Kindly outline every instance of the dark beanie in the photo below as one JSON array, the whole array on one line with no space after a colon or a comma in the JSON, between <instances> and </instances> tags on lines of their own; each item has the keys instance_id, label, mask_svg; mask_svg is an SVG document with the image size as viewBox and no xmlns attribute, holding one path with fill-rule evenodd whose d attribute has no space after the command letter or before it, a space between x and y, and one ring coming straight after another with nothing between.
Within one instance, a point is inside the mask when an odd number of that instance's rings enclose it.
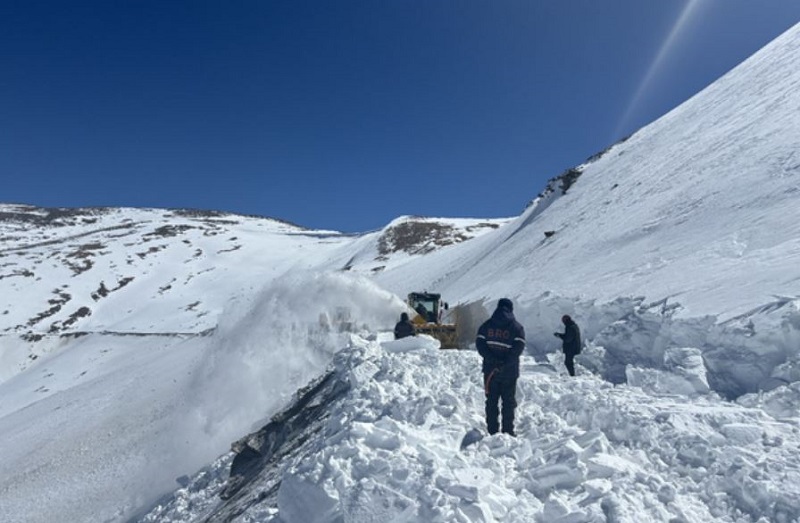
<instances>
[{"instance_id":1,"label":"dark beanie","mask_svg":"<svg viewBox=\"0 0 800 523\"><path fill-rule=\"evenodd\" d=\"M507 298L503 298L498 301L498 308L503 309L505 309L509 311L513 311L513 304L511 300Z\"/></svg>"},{"instance_id":2,"label":"dark beanie","mask_svg":"<svg viewBox=\"0 0 800 523\"><path fill-rule=\"evenodd\" d=\"M407 321L409 318L407 313L403 312L402 314L401 312L401 321Z\"/></svg>"}]
</instances>

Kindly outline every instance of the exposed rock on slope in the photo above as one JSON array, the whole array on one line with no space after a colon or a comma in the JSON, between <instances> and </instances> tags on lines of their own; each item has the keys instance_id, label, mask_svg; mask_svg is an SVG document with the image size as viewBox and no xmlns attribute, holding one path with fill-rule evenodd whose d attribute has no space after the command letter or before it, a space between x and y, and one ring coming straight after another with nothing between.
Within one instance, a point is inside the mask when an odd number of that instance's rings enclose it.
<instances>
[{"instance_id":1,"label":"exposed rock on slope","mask_svg":"<svg viewBox=\"0 0 800 523\"><path fill-rule=\"evenodd\" d=\"M498 222L488 221L480 222L460 227L442 220L412 217L404 221L396 222L384 229L378 241L378 252L382 257L401 251L410 254L425 254L433 251L438 248L463 242L474 237L478 233L486 229L490 230L499 227Z\"/></svg>"}]
</instances>

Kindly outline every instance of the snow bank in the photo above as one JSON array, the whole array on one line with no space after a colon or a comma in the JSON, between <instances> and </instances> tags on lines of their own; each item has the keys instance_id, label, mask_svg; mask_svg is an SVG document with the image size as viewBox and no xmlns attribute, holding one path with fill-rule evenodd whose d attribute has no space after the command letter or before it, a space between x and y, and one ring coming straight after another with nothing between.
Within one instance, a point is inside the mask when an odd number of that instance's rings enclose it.
<instances>
[{"instance_id":1,"label":"snow bank","mask_svg":"<svg viewBox=\"0 0 800 523\"><path fill-rule=\"evenodd\" d=\"M708 399L671 401L628 388L615 388L590 376L573 380L545 373L523 372L519 385L518 439L500 435L486 438L459 452L459 440L470 428L481 425L483 399L478 356L471 352L429 352L389 353L364 342L349 353L347 365L377 368L371 379L356 385L339 413L336 433L329 433L320 453L305 457L286 470L285 482L280 488L278 508L281 522L453 521L476 522L503 521L666 521L755 520L763 516L774 521L792 521L800 517L800 464L796 421L783 425L762 412ZM697 351L669 351L671 365L696 363Z\"/></svg>"},{"instance_id":2,"label":"snow bank","mask_svg":"<svg viewBox=\"0 0 800 523\"><path fill-rule=\"evenodd\" d=\"M351 335L347 348L334 355L334 375L348 384L348 393L330 405L324 428L286 445L300 450L273 464L273 472L261 471L262 477L281 477L276 496L260 495L257 483L232 521L359 523L379 521L428 522L546 522L735 521L739 522L796 521L800 518L800 429L795 410L800 389L796 384L766 393L745 396L737 403L723 401L713 394L686 397L651 393L648 389L612 384L590 373L572 379L524 355L518 389L517 438L501 434L478 438L462 450L461 439L479 429L485 433L480 357L473 351L410 350L401 352L388 351L379 334L374 341ZM145 521L174 522L205 519L221 486L208 478L223 478L227 458L179 491L173 500L146 517ZM690 383L700 378L698 349L667 349L663 365Z\"/></svg>"},{"instance_id":3,"label":"snow bank","mask_svg":"<svg viewBox=\"0 0 800 523\"><path fill-rule=\"evenodd\" d=\"M767 390L800 380L800 299L781 298L721 324L714 315L694 318L677 315L681 308L679 303L666 300L646 303L643 298L619 298L610 302L604 302L559 296L552 293L545 293L535 298L513 297L516 317L526 329L527 352L540 362L551 362L564 369L557 356L561 351L561 341L553 336L553 332L564 330L560 319L563 314L569 314L579 325L586 348L576 360L578 364L614 383L626 383L633 377L637 384L666 393L689 394L704 393L708 388L729 399L761 390ZM484 310L493 311L497 300L483 300ZM468 328L477 330L478 317Z\"/></svg>"}]
</instances>

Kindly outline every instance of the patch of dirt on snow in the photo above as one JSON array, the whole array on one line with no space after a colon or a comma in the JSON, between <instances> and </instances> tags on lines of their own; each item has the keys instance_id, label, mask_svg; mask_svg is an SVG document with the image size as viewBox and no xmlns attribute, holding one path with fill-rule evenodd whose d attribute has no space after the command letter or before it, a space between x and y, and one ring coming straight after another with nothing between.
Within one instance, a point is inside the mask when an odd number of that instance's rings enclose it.
<instances>
[{"instance_id":1,"label":"patch of dirt on snow","mask_svg":"<svg viewBox=\"0 0 800 523\"><path fill-rule=\"evenodd\" d=\"M449 225L433 222L409 221L387 229L378 241L378 252L383 256L402 251L412 254L425 254L445 246L462 242L471 238L461 231Z\"/></svg>"}]
</instances>

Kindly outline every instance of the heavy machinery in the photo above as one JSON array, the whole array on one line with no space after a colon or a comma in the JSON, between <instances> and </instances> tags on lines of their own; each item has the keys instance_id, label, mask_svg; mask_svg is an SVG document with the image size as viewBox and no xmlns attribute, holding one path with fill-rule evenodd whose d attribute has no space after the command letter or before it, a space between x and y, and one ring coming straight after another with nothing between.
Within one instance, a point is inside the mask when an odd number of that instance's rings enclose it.
<instances>
[{"instance_id":1,"label":"heavy machinery","mask_svg":"<svg viewBox=\"0 0 800 523\"><path fill-rule=\"evenodd\" d=\"M451 318L455 314L447 314L449 307L447 303L441 301L441 294L424 292L413 292L408 295L407 304L417 314L412 318L417 333L427 334L440 341L442 349L450 349L459 348L456 318Z\"/></svg>"}]
</instances>

